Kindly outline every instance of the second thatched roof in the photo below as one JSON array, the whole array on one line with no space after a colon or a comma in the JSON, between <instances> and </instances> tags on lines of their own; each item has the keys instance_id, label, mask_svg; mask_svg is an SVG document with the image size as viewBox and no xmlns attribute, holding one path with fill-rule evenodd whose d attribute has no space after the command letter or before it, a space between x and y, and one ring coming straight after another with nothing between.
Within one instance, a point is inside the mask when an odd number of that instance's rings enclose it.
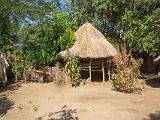
<instances>
[{"instance_id":1,"label":"second thatched roof","mask_svg":"<svg viewBox=\"0 0 160 120\"><path fill-rule=\"evenodd\" d=\"M115 48L110 44L102 34L102 33L89 23L86 23L83 25L75 32L76 40L73 46L67 50L63 51L62 51L58 54L58 58L62 58L62 59L66 56L67 52L68 50L69 52L70 54L76 57L83 59L89 59L106 58L111 58L115 56L117 52Z\"/></svg>"}]
</instances>

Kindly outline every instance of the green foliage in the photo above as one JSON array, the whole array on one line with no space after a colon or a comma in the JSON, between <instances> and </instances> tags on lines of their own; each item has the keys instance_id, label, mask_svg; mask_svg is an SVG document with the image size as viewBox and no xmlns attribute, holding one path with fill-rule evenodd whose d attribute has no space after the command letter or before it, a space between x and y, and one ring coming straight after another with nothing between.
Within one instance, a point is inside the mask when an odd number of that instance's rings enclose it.
<instances>
[{"instance_id":1,"label":"green foliage","mask_svg":"<svg viewBox=\"0 0 160 120\"><path fill-rule=\"evenodd\" d=\"M160 38L159 34L160 30L160 24L159 20L160 10L158 7L158 6L160 3L160 2L156 1L156 0L152 2L149 0L147 1L138 1L141 3L134 3L130 9L126 9L124 14L121 18L121 21L119 22L120 26L124 26L125 28L125 32L124 36L126 44L127 44L128 48L133 48L134 51L143 52L147 53L151 55L159 54L160 47L160 43L159 38Z\"/></svg>"},{"instance_id":2,"label":"green foliage","mask_svg":"<svg viewBox=\"0 0 160 120\"><path fill-rule=\"evenodd\" d=\"M21 48L23 52L27 57L28 55L28 60L34 64L35 64L35 66L48 64L48 63L52 62L55 55L56 50L58 49L55 42L57 41L54 41L51 33L53 32L51 28L46 25L36 26L38 25L28 26L24 28L19 32L20 40L21 40L20 43L22 46Z\"/></svg>"},{"instance_id":3,"label":"green foliage","mask_svg":"<svg viewBox=\"0 0 160 120\"><path fill-rule=\"evenodd\" d=\"M58 39L58 45L59 45L61 49L66 49L68 47L72 47L72 44L73 46L75 40L74 31L77 27L77 21L75 19L71 20L70 19L68 15L66 14L68 13L64 13L58 12L56 11L53 15L53 21L54 19L53 23L56 27L55 28L59 28L58 31L57 30L57 29L55 30L59 33L57 34L60 34L60 37Z\"/></svg>"},{"instance_id":4,"label":"green foliage","mask_svg":"<svg viewBox=\"0 0 160 120\"><path fill-rule=\"evenodd\" d=\"M80 69L78 63L79 65L79 63L78 59L73 56L72 56L68 54L67 58L66 56L66 61L65 70L68 75L69 75L71 82L72 85L76 87L77 86L79 86L81 81L80 76Z\"/></svg>"},{"instance_id":5,"label":"green foliage","mask_svg":"<svg viewBox=\"0 0 160 120\"><path fill-rule=\"evenodd\" d=\"M67 17L68 16L64 13L60 13L62 12L55 11L54 13L48 22L47 21L44 23L32 25L28 25L24 27L18 32L19 40L19 44L20 44L19 48L23 54L24 55L18 54L16 54L18 55L13 57L15 57L14 61L13 61L15 65L13 66L14 70L15 68L14 73L17 74L19 68L20 69L23 65L23 70L25 69L24 67L28 64L34 67L42 67L48 65L49 65L54 62L56 55L61 49L65 49L67 45L68 46L71 47L73 44L75 40L74 35L74 31L73 33L72 29L75 28L76 23L73 22L73 25L71 20L69 23ZM19 61L19 57L20 57L22 61L20 63ZM20 67L16 68L17 65L19 62L19 66ZM24 72L20 72L20 71L18 72L22 73Z\"/></svg>"},{"instance_id":6,"label":"green foliage","mask_svg":"<svg viewBox=\"0 0 160 120\"><path fill-rule=\"evenodd\" d=\"M46 0L31 0L33 1L27 0L1 0L0 3L0 50L4 52L11 50L12 52L13 48L11 44L10 45L10 40L14 39L13 38L13 34L15 36L17 36L18 31L21 29L21 26L28 23L27 18L31 20L38 21L36 20L40 21L44 20L44 19L47 13L48 15L50 10L49 7L48 7L50 3L45 1Z\"/></svg>"},{"instance_id":7,"label":"green foliage","mask_svg":"<svg viewBox=\"0 0 160 120\"><path fill-rule=\"evenodd\" d=\"M16 50L15 49L12 55L13 61L14 61L13 64L13 71L15 78L16 82L19 78L23 77L21 76L23 71L24 59L22 51L19 49Z\"/></svg>"},{"instance_id":8,"label":"green foliage","mask_svg":"<svg viewBox=\"0 0 160 120\"><path fill-rule=\"evenodd\" d=\"M29 53L29 51L24 51L27 49L23 49L29 47L24 43L27 43L28 38L24 36L26 35L20 36L22 35L19 36L19 34L22 30L27 36L27 31L23 31L22 28L22 26L30 23L31 21L32 23L37 22L38 24L38 21L41 22L46 19L46 15L49 14L50 10L48 6L49 6L50 3L45 1L46 0L31 0L33 1L27 0L1 0L0 3L0 51L4 52L11 51L12 55L12 62L13 70L15 77L16 80L21 78L25 67L28 62L33 61L33 58L31 61L30 59L33 53ZM18 47L14 47L14 43L15 43L18 42ZM37 56L41 56L39 52ZM43 51L40 52L43 54ZM25 40L23 39L21 38L25 38Z\"/></svg>"},{"instance_id":9,"label":"green foliage","mask_svg":"<svg viewBox=\"0 0 160 120\"><path fill-rule=\"evenodd\" d=\"M151 55L153 55L160 54L160 27L159 17L160 15L160 1L158 0L137 0L135 1L123 0L80 0L82 1L77 0L73 0L71 8L73 8L71 10L75 11L76 15L74 16L78 18L78 24L82 25L81 24L87 21L92 22L96 27L100 29L102 33L109 37L111 41L113 41L114 44L114 40L113 36L117 36L116 40L118 37L117 31L124 30L124 35L123 39L126 44L128 49L132 49L134 52L147 53ZM108 25L110 21L114 23L114 32L111 36L107 33L109 33Z\"/></svg>"},{"instance_id":10,"label":"green foliage","mask_svg":"<svg viewBox=\"0 0 160 120\"><path fill-rule=\"evenodd\" d=\"M23 52L29 57L28 60L32 62L37 66L40 66L47 65L54 61L54 59L56 55L61 49L65 49L67 45L68 46L71 47L73 44L75 40L74 35L74 31L73 33L72 29L75 28L75 23L72 24L72 21L68 22L67 15L64 13L58 12L56 11L52 16L52 20L50 17L50 21L47 22L43 24L34 25L30 25L25 27L19 31L19 34L22 46Z\"/></svg>"},{"instance_id":11,"label":"green foliage","mask_svg":"<svg viewBox=\"0 0 160 120\"><path fill-rule=\"evenodd\" d=\"M69 28L67 28L65 32L63 34L58 41L59 46L60 44L61 49L67 49L69 46L69 48L73 46L75 39L74 32Z\"/></svg>"},{"instance_id":12,"label":"green foliage","mask_svg":"<svg viewBox=\"0 0 160 120\"><path fill-rule=\"evenodd\" d=\"M137 60L137 61L132 58L131 55L132 54L126 54L125 50L123 50L122 54L118 54L115 58L115 63L117 68L115 69L115 73L113 75L113 87L118 91L129 93L138 92L138 91L142 90L142 81L141 83L139 78L140 76L139 66L140 67L142 63L142 60Z\"/></svg>"},{"instance_id":13,"label":"green foliage","mask_svg":"<svg viewBox=\"0 0 160 120\"><path fill-rule=\"evenodd\" d=\"M16 2L8 0L9 1L3 0L0 3L0 40L0 50L4 52L8 51L12 51L13 55L12 56L13 71L15 75L15 79L21 78L23 76L23 72L26 68L26 66L41 67L53 63L56 55L62 49L72 46L75 40L73 31L76 29L77 25L75 18L71 20L67 13L60 11L61 5L59 1L55 0L48 2L44 0L32 0L34 1L26 0L18 1ZM18 41L18 46L14 47L10 42Z\"/></svg>"}]
</instances>

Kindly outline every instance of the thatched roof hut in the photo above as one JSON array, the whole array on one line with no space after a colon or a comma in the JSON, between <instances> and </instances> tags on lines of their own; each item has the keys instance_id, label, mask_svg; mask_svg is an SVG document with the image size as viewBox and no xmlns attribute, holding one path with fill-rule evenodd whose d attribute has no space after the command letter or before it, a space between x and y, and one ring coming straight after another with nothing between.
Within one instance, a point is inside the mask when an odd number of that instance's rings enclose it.
<instances>
[{"instance_id":1,"label":"thatched roof hut","mask_svg":"<svg viewBox=\"0 0 160 120\"><path fill-rule=\"evenodd\" d=\"M106 58L110 58L114 57L116 53L117 53L115 48L109 43L103 35L102 33L89 23L86 23L83 25L75 32L76 40L73 46L73 47L68 50L70 54L81 59L95 59ZM58 54L58 58L64 58L67 52L67 50L66 50L64 51L63 51Z\"/></svg>"},{"instance_id":2,"label":"thatched roof hut","mask_svg":"<svg viewBox=\"0 0 160 120\"><path fill-rule=\"evenodd\" d=\"M160 54L158 57L153 60L153 63L156 65L160 65Z\"/></svg>"},{"instance_id":3,"label":"thatched roof hut","mask_svg":"<svg viewBox=\"0 0 160 120\"><path fill-rule=\"evenodd\" d=\"M93 71L102 71L103 73L103 81L105 81L105 76L106 78L105 71L107 71L108 75L107 77L110 79L110 73L111 63L111 59L115 56L117 52L115 48L109 43L103 35L102 33L89 23L86 23L80 27L75 33L76 40L73 46L67 50L63 51L60 52L57 56L58 59L64 59L68 52L72 55L80 59L81 69L82 70L89 71L89 77L91 81L92 72ZM99 68L101 69L98 69Z\"/></svg>"}]
</instances>

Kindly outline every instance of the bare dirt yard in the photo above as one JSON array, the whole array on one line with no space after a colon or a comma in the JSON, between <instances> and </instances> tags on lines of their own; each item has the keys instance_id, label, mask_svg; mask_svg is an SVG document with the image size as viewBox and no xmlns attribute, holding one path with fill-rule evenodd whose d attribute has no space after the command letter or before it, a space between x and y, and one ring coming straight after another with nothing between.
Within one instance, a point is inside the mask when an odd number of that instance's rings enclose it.
<instances>
[{"instance_id":1,"label":"bare dirt yard","mask_svg":"<svg viewBox=\"0 0 160 120\"><path fill-rule=\"evenodd\" d=\"M6 89L0 89L0 120L160 120L160 79L151 79L146 81L145 89L140 96L140 94L126 94L117 92L113 90L109 82L103 83L97 83L95 82L86 84L79 87L75 88L68 86L58 87L53 83L37 83L19 84L10 86Z\"/></svg>"}]
</instances>

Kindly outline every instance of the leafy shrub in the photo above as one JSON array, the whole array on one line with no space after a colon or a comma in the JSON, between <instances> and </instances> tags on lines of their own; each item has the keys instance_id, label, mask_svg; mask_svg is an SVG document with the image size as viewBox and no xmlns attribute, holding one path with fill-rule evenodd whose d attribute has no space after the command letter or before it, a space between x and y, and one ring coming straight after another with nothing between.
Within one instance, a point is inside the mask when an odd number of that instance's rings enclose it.
<instances>
[{"instance_id":1,"label":"leafy shrub","mask_svg":"<svg viewBox=\"0 0 160 120\"><path fill-rule=\"evenodd\" d=\"M24 59L23 52L19 49L16 50L15 49L12 55L13 61L12 66L13 64L13 70L14 76L16 81L22 77L23 67L24 63Z\"/></svg>"},{"instance_id":2,"label":"leafy shrub","mask_svg":"<svg viewBox=\"0 0 160 120\"><path fill-rule=\"evenodd\" d=\"M117 54L117 55L114 60L115 64L116 64L116 68L114 73L113 76L113 87L118 91L129 93L137 92L138 91L142 90L142 85L143 85L139 78L140 77L140 73L139 69L142 63L143 63L142 59L136 60L130 55L132 54L127 54L125 49L123 49L122 53Z\"/></svg>"},{"instance_id":3,"label":"leafy shrub","mask_svg":"<svg viewBox=\"0 0 160 120\"><path fill-rule=\"evenodd\" d=\"M65 69L66 73L69 75L71 82L72 86L76 86L75 87L79 85L80 85L81 80L80 77L80 69L78 63L79 65L79 63L78 59L73 56L72 57L69 53L66 58L66 62Z\"/></svg>"},{"instance_id":4,"label":"leafy shrub","mask_svg":"<svg viewBox=\"0 0 160 120\"><path fill-rule=\"evenodd\" d=\"M18 48L14 50L12 56L11 55L12 63L12 69L14 76L14 80L16 81L22 79L27 80L27 72L30 67L32 67L33 63L33 62L29 60L29 56L28 56L25 54L24 53L21 48Z\"/></svg>"}]
</instances>

